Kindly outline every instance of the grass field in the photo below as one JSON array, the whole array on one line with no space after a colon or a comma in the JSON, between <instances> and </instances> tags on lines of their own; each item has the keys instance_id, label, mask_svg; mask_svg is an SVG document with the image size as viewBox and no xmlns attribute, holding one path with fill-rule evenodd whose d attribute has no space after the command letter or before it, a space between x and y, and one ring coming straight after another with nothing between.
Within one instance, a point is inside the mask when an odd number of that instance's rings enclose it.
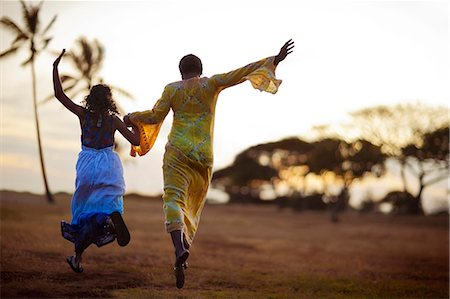
<instances>
[{"instance_id":1,"label":"grass field","mask_svg":"<svg viewBox=\"0 0 450 299\"><path fill-rule=\"evenodd\" d=\"M125 219L132 235L131 243L123 249L114 243L101 248L90 246L85 254L82 274L73 273L65 262L65 257L72 253L72 244L60 237L59 221L63 219L70 221L70 196L58 194L56 205L47 204L43 196L2 191L1 196L1 298L18 297L91 297L160 298L449 298L449 228L447 215L423 217L397 217L373 214L361 215L351 211L342 215L339 224L330 223L328 214L316 212L296 213L289 210L280 211L271 206L235 205L206 205L198 234L191 251L184 290L177 290L172 272L173 250L169 236L164 231L161 200L125 198Z\"/></svg>"}]
</instances>

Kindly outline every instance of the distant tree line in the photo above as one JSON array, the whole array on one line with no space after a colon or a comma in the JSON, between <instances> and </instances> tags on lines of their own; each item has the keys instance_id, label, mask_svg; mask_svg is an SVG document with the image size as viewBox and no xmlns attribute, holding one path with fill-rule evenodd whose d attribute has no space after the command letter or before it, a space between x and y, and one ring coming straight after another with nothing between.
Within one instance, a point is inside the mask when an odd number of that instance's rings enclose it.
<instances>
[{"instance_id":1,"label":"distant tree line","mask_svg":"<svg viewBox=\"0 0 450 299\"><path fill-rule=\"evenodd\" d=\"M343 124L340 129L344 134L324 125L317 129L322 138L310 141L295 137L253 146L238 154L232 165L217 171L213 174L212 186L223 190L230 195L230 202L247 203L268 203L277 204L281 207L290 207L299 211L309 209L322 210L331 209L332 220L337 222L337 213L348 207L349 189L353 183L367 176L380 177L386 172L386 161L390 159L396 161L401 169L400 179L403 183L403 189L389 193L382 201L392 204L392 213L422 214L421 197L426 187L449 177L448 167L449 159L449 126L447 110L441 107L431 107L420 104L409 104L389 107L385 106L364 109L352 114L351 123ZM418 179L419 191L412 195L406 188L405 170ZM361 207L361 211L369 211L374 209L375 203L368 199ZM272 194L272 200L265 200L264 193ZM351 141L346 135L356 136Z\"/></svg>"}]
</instances>

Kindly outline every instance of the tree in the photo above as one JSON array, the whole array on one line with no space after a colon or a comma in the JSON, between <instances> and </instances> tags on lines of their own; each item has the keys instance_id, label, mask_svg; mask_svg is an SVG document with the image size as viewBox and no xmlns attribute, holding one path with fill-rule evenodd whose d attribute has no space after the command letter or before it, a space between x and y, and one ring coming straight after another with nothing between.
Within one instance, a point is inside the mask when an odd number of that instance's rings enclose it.
<instances>
[{"instance_id":1,"label":"tree","mask_svg":"<svg viewBox=\"0 0 450 299\"><path fill-rule=\"evenodd\" d=\"M37 57L48 45L52 38L46 35L56 20L56 16L54 16L48 24L41 30L41 23L39 17L39 13L41 9L43 1L36 5L31 4L28 6L24 1L20 1L22 8L24 26L22 28L9 18L5 16L0 19L0 22L4 28L15 34L15 38L9 48L0 54L0 58L4 58L15 53L22 48L28 48L30 57L22 63L22 66L31 65L32 85L32 91L34 107L34 114L39 153L41 167L46 195L49 202L55 202L49 188L45 169L38 116L37 107L36 75L35 70L35 61Z\"/></svg>"},{"instance_id":2,"label":"tree","mask_svg":"<svg viewBox=\"0 0 450 299\"><path fill-rule=\"evenodd\" d=\"M230 166L214 172L213 177L214 185L221 185L230 196L230 201L239 202L243 202L251 200L256 202L259 201L259 189L263 183L269 183L273 178L278 176L277 171L271 167L261 165L248 155L249 151L244 151L236 157L234 163Z\"/></svg>"},{"instance_id":3,"label":"tree","mask_svg":"<svg viewBox=\"0 0 450 299\"><path fill-rule=\"evenodd\" d=\"M420 145L410 144L404 147L402 151L403 156L406 157L406 164L411 173L417 177L419 185L419 190L415 197L421 207L420 203L423 190L427 187L449 177L449 126L448 125L423 135L421 139Z\"/></svg>"},{"instance_id":4,"label":"tree","mask_svg":"<svg viewBox=\"0 0 450 299\"><path fill-rule=\"evenodd\" d=\"M349 123L343 124L342 128L347 136L355 136L369 141L374 144L381 147L382 152L395 159L399 162L401 173L400 175L403 183L403 191L406 191L406 178L405 174L406 164L406 157L402 149L407 146L412 145L420 145L424 135L437 129L449 123L449 119L448 110L444 107L434 107L419 103L413 104L399 104L395 106L384 106L384 105L367 108L351 113L351 119Z\"/></svg>"},{"instance_id":5,"label":"tree","mask_svg":"<svg viewBox=\"0 0 450 299\"><path fill-rule=\"evenodd\" d=\"M349 187L355 179L363 177L369 173L375 173L378 177L384 170L384 163L386 156L382 153L380 148L365 140L356 140L350 143L336 138L326 138L312 143L313 149L308 155L306 162L310 173L318 175L316 176L323 180L324 191L327 195L331 210L331 218L334 223L338 221L337 215L339 211L346 209L349 197ZM329 173L333 174L331 183L327 183L327 177L330 177ZM326 189L332 186L336 189L332 193ZM340 185L340 191L337 191L336 185Z\"/></svg>"},{"instance_id":6,"label":"tree","mask_svg":"<svg viewBox=\"0 0 450 299\"><path fill-rule=\"evenodd\" d=\"M85 37L80 37L76 40L74 48L67 51L65 55L66 59L73 67L75 74L62 74L61 79L63 87L69 98L73 99L82 94L88 94L93 85L104 82L103 78L99 74L104 62L104 46L96 39L90 41ZM114 85L108 84L112 91L115 91L128 98L133 100L133 96L125 90ZM53 98L53 95L49 96L41 102L43 103L47 102ZM116 103L120 111L123 112L123 110L118 103Z\"/></svg>"},{"instance_id":7,"label":"tree","mask_svg":"<svg viewBox=\"0 0 450 299\"><path fill-rule=\"evenodd\" d=\"M391 106L386 106L382 105L363 109L350 113L351 119L350 123L344 124L344 129L359 137L369 141L376 145L380 146L384 153L393 156L400 155L403 147L409 144L419 144L423 135L439 128L450 121L446 107L436 107L418 103L414 104L408 103Z\"/></svg>"},{"instance_id":8,"label":"tree","mask_svg":"<svg viewBox=\"0 0 450 299\"><path fill-rule=\"evenodd\" d=\"M239 154L231 166L215 172L213 176L213 185L222 187L230 194L230 198L239 193L246 193L252 198L257 198L263 185L271 184L274 190L276 184L283 184L289 186L288 198L304 198L312 194L306 190L306 176L315 175L316 179L322 179L324 189L312 191L316 192L315 199L318 191L327 193L327 186L341 182L344 190L341 194L346 194L347 189L353 180L373 171L382 172L385 156L378 147L365 140L359 140L349 143L339 139L324 139L310 143L297 138L289 138L279 141L253 146Z\"/></svg>"},{"instance_id":9,"label":"tree","mask_svg":"<svg viewBox=\"0 0 450 299\"><path fill-rule=\"evenodd\" d=\"M255 198L256 200L260 200L260 195L264 188L275 190L277 185L282 184L288 185L289 191L289 197L296 197L298 192L296 176L297 172L293 168L301 167L306 159L306 154L311 148L310 143L295 137L283 139L279 141L256 145L245 150L237 156L231 168L228 169L227 178L216 180L221 171L214 173L213 180L214 185L225 186L226 191L230 190L239 191L245 193L241 197ZM241 185L237 187L236 183L240 181ZM246 178L242 181L238 178ZM233 198L232 193L229 198Z\"/></svg>"},{"instance_id":10,"label":"tree","mask_svg":"<svg viewBox=\"0 0 450 299\"><path fill-rule=\"evenodd\" d=\"M382 203L388 203L392 205L392 209L390 213L398 215L410 214L414 215L418 215L423 214L423 211L420 202L413 195L408 192L397 191L393 191L388 193L382 201Z\"/></svg>"}]
</instances>

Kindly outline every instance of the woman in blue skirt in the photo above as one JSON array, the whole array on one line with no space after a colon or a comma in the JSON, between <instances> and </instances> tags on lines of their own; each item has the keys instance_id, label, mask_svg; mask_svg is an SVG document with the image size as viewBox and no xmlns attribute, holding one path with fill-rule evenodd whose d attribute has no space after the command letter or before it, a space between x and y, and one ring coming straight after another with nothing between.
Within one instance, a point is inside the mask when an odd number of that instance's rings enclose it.
<instances>
[{"instance_id":1,"label":"woman in blue skirt","mask_svg":"<svg viewBox=\"0 0 450 299\"><path fill-rule=\"evenodd\" d=\"M72 212L72 220L70 225L62 220L61 225L62 236L75 244L75 255L67 257L67 261L72 270L78 273L84 272L80 264L84 250L93 243L100 247L117 239L119 246L126 246L131 238L121 215L123 211L123 196L125 189L122 164L118 155L113 151L114 143L114 134L117 129L132 145L139 145L139 135L134 129L130 131L124 123L117 117L118 112L111 94L110 88L106 85L100 84L92 87L82 106L76 104L66 96L61 85L58 69L58 65L65 52L64 49L53 65L53 79L55 96L65 107L79 118L82 132L81 138L82 150L79 154L76 166L76 190L72 198L71 208Z\"/></svg>"}]
</instances>

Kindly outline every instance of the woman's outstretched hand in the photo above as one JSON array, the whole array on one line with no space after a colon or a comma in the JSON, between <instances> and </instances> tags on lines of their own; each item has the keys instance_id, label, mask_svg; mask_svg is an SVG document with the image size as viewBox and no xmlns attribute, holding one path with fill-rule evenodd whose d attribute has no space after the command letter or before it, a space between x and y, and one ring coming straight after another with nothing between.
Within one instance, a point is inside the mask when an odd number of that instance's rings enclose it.
<instances>
[{"instance_id":1,"label":"woman's outstretched hand","mask_svg":"<svg viewBox=\"0 0 450 299\"><path fill-rule=\"evenodd\" d=\"M286 42L280 50L279 54L275 57L274 64L276 66L287 57L287 55L293 52L294 44L294 43L291 38L290 40Z\"/></svg>"},{"instance_id":2,"label":"woman's outstretched hand","mask_svg":"<svg viewBox=\"0 0 450 299\"><path fill-rule=\"evenodd\" d=\"M61 53L54 62L53 65L55 67L57 67L61 59L65 52L65 49L63 49Z\"/></svg>"}]
</instances>

